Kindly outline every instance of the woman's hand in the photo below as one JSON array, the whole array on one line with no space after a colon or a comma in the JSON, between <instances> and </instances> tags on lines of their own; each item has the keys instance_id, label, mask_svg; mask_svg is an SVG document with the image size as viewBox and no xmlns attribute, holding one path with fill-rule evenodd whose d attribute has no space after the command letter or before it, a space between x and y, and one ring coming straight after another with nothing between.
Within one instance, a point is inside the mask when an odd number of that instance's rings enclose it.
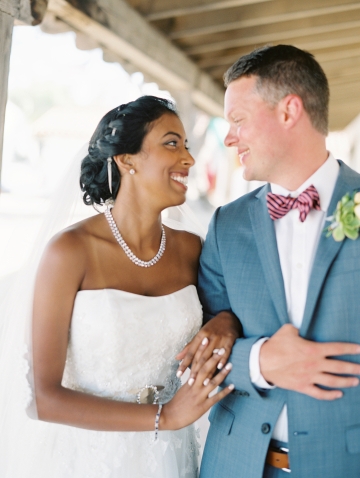
<instances>
[{"instance_id":1,"label":"woman's hand","mask_svg":"<svg viewBox=\"0 0 360 478\"><path fill-rule=\"evenodd\" d=\"M217 366L218 371L222 369L226 363L230 355L232 347L236 339L242 336L242 329L241 324L237 317L232 312L225 311L221 312L205 324L194 338L176 357L177 360L182 360L176 376L180 377L191 363L191 372L190 379L195 379L200 369L211 356L216 353L221 356ZM213 377L210 374L208 378Z\"/></svg>"},{"instance_id":2,"label":"woman's hand","mask_svg":"<svg viewBox=\"0 0 360 478\"><path fill-rule=\"evenodd\" d=\"M232 384L211 396L209 396L223 381L230 371L232 367L231 363L226 364L218 374L213 376L218 365L222 359L221 355L215 353L209 358L199 370L195 379L189 379L187 383L183 385L170 402L166 403L163 407L160 418L159 427L160 430L174 430L182 428L189 425L198 419L214 405L233 391L234 385Z\"/></svg>"}]
</instances>

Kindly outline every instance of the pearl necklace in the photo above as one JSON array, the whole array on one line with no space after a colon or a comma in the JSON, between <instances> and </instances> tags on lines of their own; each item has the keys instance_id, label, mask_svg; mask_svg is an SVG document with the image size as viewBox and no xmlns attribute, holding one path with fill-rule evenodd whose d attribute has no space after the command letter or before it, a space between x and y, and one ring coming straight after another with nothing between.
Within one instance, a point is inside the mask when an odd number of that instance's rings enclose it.
<instances>
[{"instance_id":1,"label":"pearl necklace","mask_svg":"<svg viewBox=\"0 0 360 478\"><path fill-rule=\"evenodd\" d=\"M163 225L161 225L162 232L160 246L158 251L156 255L149 261L144 261L138 258L131 250L127 244L124 240L117 227L112 215L110 207L104 213L107 220L115 238L127 256L132 262L138 266L143 267L150 267L156 264L160 259L165 252L166 242L166 238L165 231Z\"/></svg>"}]
</instances>

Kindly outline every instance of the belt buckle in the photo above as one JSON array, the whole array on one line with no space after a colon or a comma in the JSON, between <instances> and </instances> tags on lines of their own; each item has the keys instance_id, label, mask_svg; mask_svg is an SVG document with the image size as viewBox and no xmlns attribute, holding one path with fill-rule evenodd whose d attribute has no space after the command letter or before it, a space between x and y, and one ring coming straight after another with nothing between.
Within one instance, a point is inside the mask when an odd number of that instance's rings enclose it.
<instances>
[{"instance_id":1,"label":"belt buckle","mask_svg":"<svg viewBox=\"0 0 360 478\"><path fill-rule=\"evenodd\" d=\"M284 453L289 453L289 448L283 447L279 447L280 450L286 452ZM287 473L291 473L291 469L287 468L281 468L281 470L287 472Z\"/></svg>"},{"instance_id":2,"label":"belt buckle","mask_svg":"<svg viewBox=\"0 0 360 478\"><path fill-rule=\"evenodd\" d=\"M158 404L159 398L159 392L164 389L164 386L158 385L146 385L140 389L133 389L128 391L128 393L136 395L136 402L139 404Z\"/></svg>"}]
</instances>

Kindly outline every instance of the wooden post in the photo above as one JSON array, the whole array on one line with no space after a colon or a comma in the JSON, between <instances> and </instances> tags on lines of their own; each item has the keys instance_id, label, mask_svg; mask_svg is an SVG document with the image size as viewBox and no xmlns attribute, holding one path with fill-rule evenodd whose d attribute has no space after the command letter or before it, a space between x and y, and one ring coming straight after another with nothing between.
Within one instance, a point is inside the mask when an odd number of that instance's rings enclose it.
<instances>
[{"instance_id":1,"label":"wooden post","mask_svg":"<svg viewBox=\"0 0 360 478\"><path fill-rule=\"evenodd\" d=\"M3 148L4 128L6 104L7 100L8 82L9 65L11 45L12 34L14 19L11 15L0 11L0 182L1 180L2 152Z\"/></svg>"},{"instance_id":2,"label":"wooden post","mask_svg":"<svg viewBox=\"0 0 360 478\"><path fill-rule=\"evenodd\" d=\"M3 147L4 133L5 113L7 100L9 67L12 35L14 23L14 19L20 20L23 23L30 25L35 25L40 23L45 13L47 4L47 0L0 0L0 185L1 183L1 175Z\"/></svg>"}]
</instances>

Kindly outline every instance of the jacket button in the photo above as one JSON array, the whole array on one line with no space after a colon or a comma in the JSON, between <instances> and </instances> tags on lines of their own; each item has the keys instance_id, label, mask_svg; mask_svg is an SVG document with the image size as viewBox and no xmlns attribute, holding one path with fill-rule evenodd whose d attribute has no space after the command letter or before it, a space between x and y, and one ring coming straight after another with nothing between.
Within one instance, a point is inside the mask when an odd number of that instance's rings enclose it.
<instances>
[{"instance_id":1,"label":"jacket button","mask_svg":"<svg viewBox=\"0 0 360 478\"><path fill-rule=\"evenodd\" d=\"M261 430L263 434L268 434L270 432L271 428L270 424L266 423L263 423L261 427Z\"/></svg>"}]
</instances>

